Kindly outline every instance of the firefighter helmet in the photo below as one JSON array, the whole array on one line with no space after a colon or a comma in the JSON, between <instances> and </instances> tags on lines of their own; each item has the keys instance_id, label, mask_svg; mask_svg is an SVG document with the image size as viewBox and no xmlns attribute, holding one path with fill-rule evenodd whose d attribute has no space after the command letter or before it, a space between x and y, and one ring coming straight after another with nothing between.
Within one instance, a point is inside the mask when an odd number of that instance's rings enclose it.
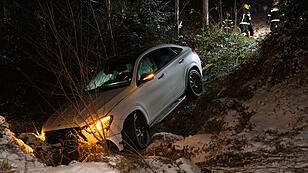
<instances>
[{"instance_id":1,"label":"firefighter helmet","mask_svg":"<svg viewBox=\"0 0 308 173\"><path fill-rule=\"evenodd\" d=\"M249 10L250 6L251 5L245 4L244 3L243 7L248 10Z\"/></svg>"}]
</instances>

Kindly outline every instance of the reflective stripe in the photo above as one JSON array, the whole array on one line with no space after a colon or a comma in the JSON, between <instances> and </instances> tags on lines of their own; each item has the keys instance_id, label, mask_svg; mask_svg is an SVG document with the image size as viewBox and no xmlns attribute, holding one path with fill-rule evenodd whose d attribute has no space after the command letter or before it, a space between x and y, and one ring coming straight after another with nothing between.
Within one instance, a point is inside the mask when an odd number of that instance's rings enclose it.
<instances>
[{"instance_id":1,"label":"reflective stripe","mask_svg":"<svg viewBox=\"0 0 308 173\"><path fill-rule=\"evenodd\" d=\"M271 22L279 22L281 20L279 19L275 19L271 20Z\"/></svg>"},{"instance_id":2,"label":"reflective stripe","mask_svg":"<svg viewBox=\"0 0 308 173\"><path fill-rule=\"evenodd\" d=\"M279 9L278 8L274 8L270 11L272 12L279 11Z\"/></svg>"},{"instance_id":3,"label":"reflective stripe","mask_svg":"<svg viewBox=\"0 0 308 173\"><path fill-rule=\"evenodd\" d=\"M242 22L243 22L245 17L245 15L244 13L241 21Z\"/></svg>"},{"instance_id":4,"label":"reflective stripe","mask_svg":"<svg viewBox=\"0 0 308 173\"><path fill-rule=\"evenodd\" d=\"M239 24L243 24L250 25L250 23L246 22L242 22Z\"/></svg>"}]
</instances>

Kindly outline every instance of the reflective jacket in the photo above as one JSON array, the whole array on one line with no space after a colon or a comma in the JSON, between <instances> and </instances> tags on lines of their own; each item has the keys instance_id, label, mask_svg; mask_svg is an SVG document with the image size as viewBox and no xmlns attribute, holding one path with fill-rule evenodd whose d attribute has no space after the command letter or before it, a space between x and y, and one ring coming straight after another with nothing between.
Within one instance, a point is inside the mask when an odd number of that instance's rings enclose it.
<instances>
[{"instance_id":1,"label":"reflective jacket","mask_svg":"<svg viewBox=\"0 0 308 173\"><path fill-rule=\"evenodd\" d=\"M280 12L278 5L274 5L271 9L267 16L268 17L268 21L269 23L276 22L280 22L281 13Z\"/></svg>"},{"instance_id":2,"label":"reflective jacket","mask_svg":"<svg viewBox=\"0 0 308 173\"><path fill-rule=\"evenodd\" d=\"M228 28L228 29L232 27L233 23L232 19L230 18L232 17L228 17L223 20L223 24L224 28Z\"/></svg>"},{"instance_id":3,"label":"reflective jacket","mask_svg":"<svg viewBox=\"0 0 308 173\"><path fill-rule=\"evenodd\" d=\"M244 9L243 12L240 23L238 24L242 25L240 24L246 25L250 25L251 23L251 15L249 11L250 10Z\"/></svg>"}]
</instances>

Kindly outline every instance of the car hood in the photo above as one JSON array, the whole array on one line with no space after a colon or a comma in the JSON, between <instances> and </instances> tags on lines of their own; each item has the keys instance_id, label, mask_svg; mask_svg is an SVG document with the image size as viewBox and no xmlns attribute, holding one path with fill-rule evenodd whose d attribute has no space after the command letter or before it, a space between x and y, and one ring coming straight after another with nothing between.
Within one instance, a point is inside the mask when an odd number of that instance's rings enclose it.
<instances>
[{"instance_id":1,"label":"car hood","mask_svg":"<svg viewBox=\"0 0 308 173\"><path fill-rule=\"evenodd\" d=\"M49 118L42 126L43 131L50 131L63 129L77 127L82 127L92 120L91 116L91 112L96 112L101 115L103 115L107 113L112 110L115 105L123 100L127 94L124 94L126 89L129 87L121 87L123 88L118 88L101 92L91 96L83 97L83 100L79 99L75 104L69 103L64 106L58 110L52 115ZM98 118L97 116L93 116L94 118Z\"/></svg>"}]
</instances>

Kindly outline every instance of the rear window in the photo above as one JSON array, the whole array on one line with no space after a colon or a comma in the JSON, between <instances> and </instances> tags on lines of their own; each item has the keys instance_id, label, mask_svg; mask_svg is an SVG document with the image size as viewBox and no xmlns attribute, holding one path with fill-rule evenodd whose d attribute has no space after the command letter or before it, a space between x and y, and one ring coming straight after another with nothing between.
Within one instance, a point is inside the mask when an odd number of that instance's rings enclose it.
<instances>
[{"instance_id":1,"label":"rear window","mask_svg":"<svg viewBox=\"0 0 308 173\"><path fill-rule=\"evenodd\" d=\"M169 48L176 53L177 56L179 53L181 53L182 49L183 48L174 47Z\"/></svg>"},{"instance_id":2,"label":"rear window","mask_svg":"<svg viewBox=\"0 0 308 173\"><path fill-rule=\"evenodd\" d=\"M144 56L148 57L154 61L157 66L158 70L159 69L168 63L178 55L182 50L181 48L173 47L169 47L165 48L162 48L155 50L151 52Z\"/></svg>"}]
</instances>

